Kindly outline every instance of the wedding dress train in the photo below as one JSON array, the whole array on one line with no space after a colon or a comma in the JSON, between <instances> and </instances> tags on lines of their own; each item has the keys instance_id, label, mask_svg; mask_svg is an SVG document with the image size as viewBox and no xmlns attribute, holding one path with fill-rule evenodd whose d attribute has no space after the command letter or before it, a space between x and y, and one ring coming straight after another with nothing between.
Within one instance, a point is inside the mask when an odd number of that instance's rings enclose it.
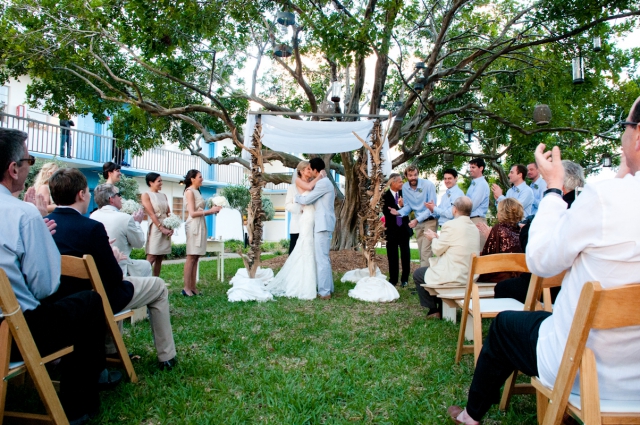
<instances>
[{"instance_id":1,"label":"wedding dress train","mask_svg":"<svg viewBox=\"0 0 640 425\"><path fill-rule=\"evenodd\" d=\"M268 283L266 289L275 296L283 296L291 298L306 299L312 299L316 298L317 292L317 286L316 267L314 245L314 233L315 207L312 205L305 205L300 218L300 230L298 239L294 249L282 268L272 281ZM303 193L305 196L308 192Z\"/></svg>"}]
</instances>

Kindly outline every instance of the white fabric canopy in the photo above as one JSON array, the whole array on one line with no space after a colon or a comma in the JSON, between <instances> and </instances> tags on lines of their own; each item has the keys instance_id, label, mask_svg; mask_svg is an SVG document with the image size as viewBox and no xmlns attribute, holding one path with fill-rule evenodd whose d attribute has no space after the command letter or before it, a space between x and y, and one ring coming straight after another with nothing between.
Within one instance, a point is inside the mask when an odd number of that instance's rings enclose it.
<instances>
[{"instance_id":1,"label":"white fabric canopy","mask_svg":"<svg viewBox=\"0 0 640 425\"><path fill-rule=\"evenodd\" d=\"M294 120L272 115L261 115L262 127L262 143L270 149L290 153L310 153L319 154L345 152L359 149L363 146L353 132L370 143L370 134L374 124L373 120L351 122L319 121L308 121ZM257 116L249 113L244 134L244 143L249 149L252 145L252 140ZM388 155L389 147L388 141L385 138L381 154L384 159L382 166L382 171L387 177L391 172L391 162ZM245 159L250 160L250 154L243 150L242 154Z\"/></svg>"}]
</instances>

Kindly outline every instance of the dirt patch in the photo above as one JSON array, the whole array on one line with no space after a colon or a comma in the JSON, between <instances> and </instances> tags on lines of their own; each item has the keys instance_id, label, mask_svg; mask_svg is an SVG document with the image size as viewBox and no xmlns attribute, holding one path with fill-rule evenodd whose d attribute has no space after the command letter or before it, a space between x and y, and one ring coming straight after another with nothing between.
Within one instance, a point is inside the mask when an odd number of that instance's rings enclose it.
<instances>
[{"instance_id":1,"label":"dirt patch","mask_svg":"<svg viewBox=\"0 0 640 425\"><path fill-rule=\"evenodd\" d=\"M339 251L331 251L330 254L331 262L333 271L339 273L345 273L348 271L366 267L365 261L361 252L352 250L343 250ZM281 255L265 261L260 265L264 267L269 267L275 270L281 268L288 258L288 255ZM383 274L388 274L389 269L388 264L387 257L385 256L376 255L376 261L380 269ZM415 271L419 267L419 263L411 262L411 272Z\"/></svg>"}]
</instances>

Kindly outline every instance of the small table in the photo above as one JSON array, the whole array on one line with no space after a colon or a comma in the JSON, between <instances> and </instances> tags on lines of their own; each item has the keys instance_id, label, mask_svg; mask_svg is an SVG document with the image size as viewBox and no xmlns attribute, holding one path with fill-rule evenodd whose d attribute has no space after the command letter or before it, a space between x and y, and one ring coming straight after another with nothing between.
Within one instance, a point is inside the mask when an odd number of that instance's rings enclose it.
<instances>
[{"instance_id":1,"label":"small table","mask_svg":"<svg viewBox=\"0 0 640 425\"><path fill-rule=\"evenodd\" d=\"M217 253L217 279L224 283L224 240L207 239L207 247L206 252ZM199 281L199 262L198 262L196 278L196 281Z\"/></svg>"}]
</instances>

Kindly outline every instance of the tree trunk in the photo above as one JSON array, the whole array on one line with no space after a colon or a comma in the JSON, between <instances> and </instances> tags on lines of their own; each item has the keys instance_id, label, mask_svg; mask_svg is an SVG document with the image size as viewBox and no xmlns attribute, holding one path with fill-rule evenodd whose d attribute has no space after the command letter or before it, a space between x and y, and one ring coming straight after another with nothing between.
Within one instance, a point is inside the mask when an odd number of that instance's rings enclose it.
<instances>
[{"instance_id":1,"label":"tree trunk","mask_svg":"<svg viewBox=\"0 0 640 425\"><path fill-rule=\"evenodd\" d=\"M252 154L251 161L251 173L249 177L251 201L247 209L247 230L250 246L248 254L242 256L249 277L253 279L260 264L261 258L261 244L263 233L263 222L266 217L262 207L262 188L266 183L262 178L262 172L264 168L262 157L261 124L258 117L253 136L253 147L248 151Z\"/></svg>"},{"instance_id":2,"label":"tree trunk","mask_svg":"<svg viewBox=\"0 0 640 425\"><path fill-rule=\"evenodd\" d=\"M332 250L336 250L351 249L357 246L357 218L358 206L360 203L360 197L358 189L359 185L359 178L357 170L354 164L353 157L351 152L341 153L342 160L345 170L345 182L344 199L341 200L336 198L335 208L336 220L336 225L332 239Z\"/></svg>"}]
</instances>

